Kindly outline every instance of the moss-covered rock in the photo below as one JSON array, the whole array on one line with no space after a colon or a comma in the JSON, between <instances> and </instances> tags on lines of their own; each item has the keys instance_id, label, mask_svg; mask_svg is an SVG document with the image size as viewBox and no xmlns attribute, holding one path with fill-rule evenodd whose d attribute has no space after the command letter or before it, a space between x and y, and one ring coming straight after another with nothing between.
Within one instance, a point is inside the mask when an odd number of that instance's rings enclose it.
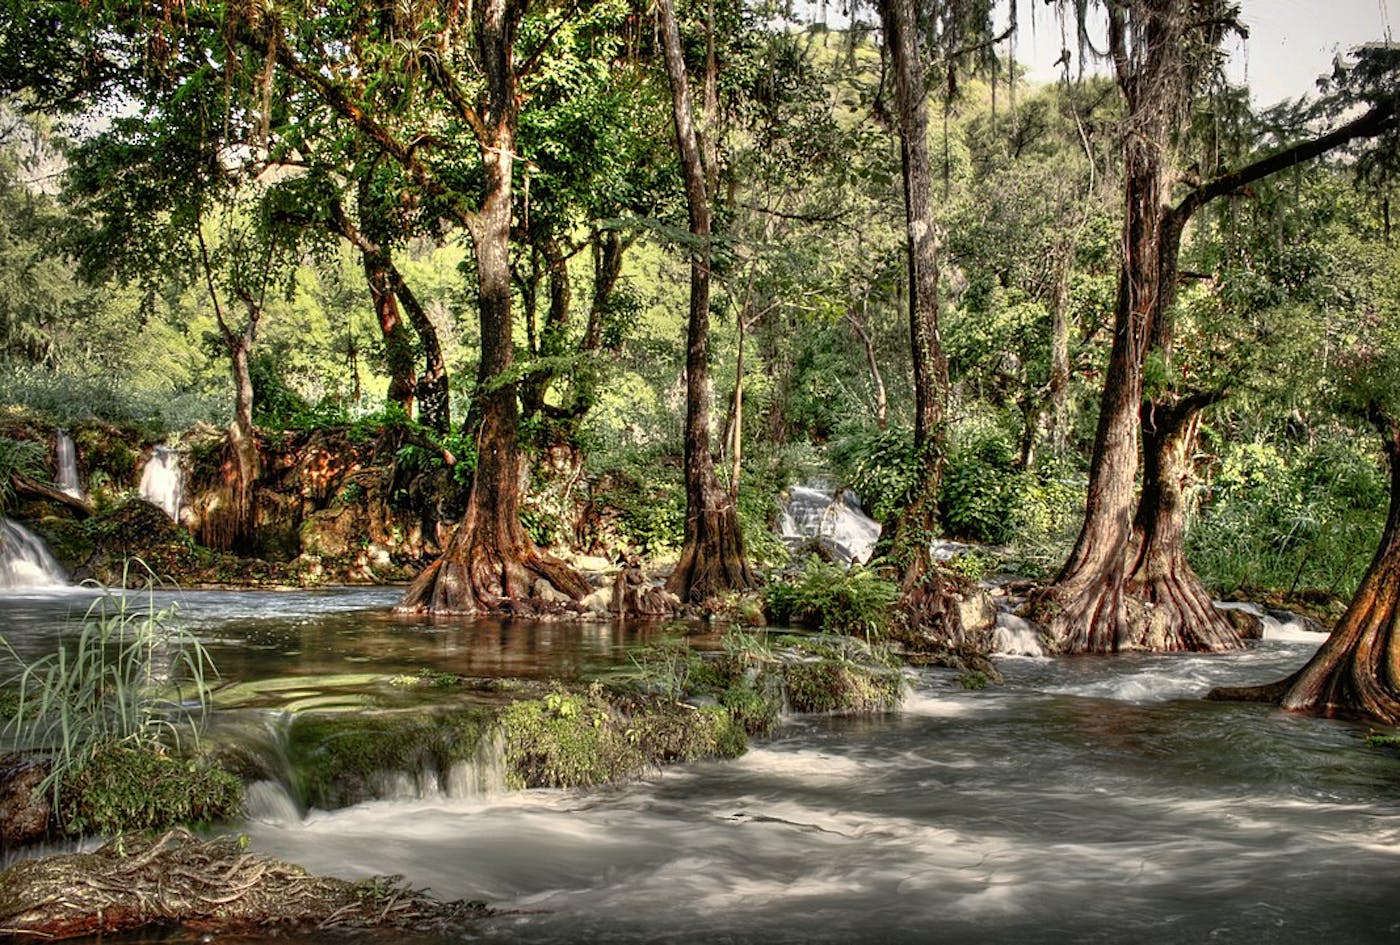
<instances>
[{"instance_id":1,"label":"moss-covered rock","mask_svg":"<svg viewBox=\"0 0 1400 945\"><path fill-rule=\"evenodd\" d=\"M289 732L288 750L296 772L298 792L307 804L329 810L380 796L384 774L398 772L412 775L425 771L446 774L455 764L473 759L491 734L498 708L474 706L439 712L421 710L371 713L299 713Z\"/></svg>"},{"instance_id":2,"label":"moss-covered rock","mask_svg":"<svg viewBox=\"0 0 1400 945\"><path fill-rule=\"evenodd\" d=\"M57 817L62 831L71 835L102 835L161 830L182 824L206 823L229 819L239 813L243 801L242 782L226 770L204 759L183 759L154 747L117 744L101 750L64 780Z\"/></svg>"},{"instance_id":3,"label":"moss-covered rock","mask_svg":"<svg viewBox=\"0 0 1400 945\"><path fill-rule=\"evenodd\" d=\"M517 787L569 787L588 786L634 778L663 763L718 757L737 757L748 748L743 727L722 707L695 707L656 696L629 695L610 699L601 686L595 684L583 693L557 690L537 699L523 700L507 707L500 720L509 780Z\"/></svg>"},{"instance_id":4,"label":"moss-covered rock","mask_svg":"<svg viewBox=\"0 0 1400 945\"><path fill-rule=\"evenodd\" d=\"M881 667L866 666L839 659L820 658L815 660L784 664L782 669L789 707L796 712L816 713L835 712L881 712L897 708L902 696L903 679L898 672Z\"/></svg>"}]
</instances>

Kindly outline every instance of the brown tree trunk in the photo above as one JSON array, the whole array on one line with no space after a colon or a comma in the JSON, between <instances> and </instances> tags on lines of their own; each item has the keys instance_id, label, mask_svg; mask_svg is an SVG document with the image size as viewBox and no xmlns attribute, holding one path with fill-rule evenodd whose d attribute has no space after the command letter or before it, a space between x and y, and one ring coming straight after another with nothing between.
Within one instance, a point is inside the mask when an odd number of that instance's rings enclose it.
<instances>
[{"instance_id":1,"label":"brown tree trunk","mask_svg":"<svg viewBox=\"0 0 1400 945\"><path fill-rule=\"evenodd\" d=\"M742 531L733 500L717 479L710 445L709 300L711 222L705 178L696 135L681 41L671 0L657 0L665 64L671 88L676 141L684 178L692 240L690 251L690 300L688 322L686 371L685 470L687 505L684 541L679 561L666 587L683 602L700 603L723 591L752 589L757 582L745 554Z\"/></svg>"},{"instance_id":2,"label":"brown tree trunk","mask_svg":"<svg viewBox=\"0 0 1400 945\"><path fill-rule=\"evenodd\" d=\"M539 579L547 579L554 589L577 599L589 591L585 580L563 562L538 552L519 521L518 385L506 382L514 362L509 259L513 161L518 103L512 54L514 31L523 9L505 0L488 0L474 11L482 66L490 88L490 103L482 146L484 186L481 207L469 220L477 262L481 350L477 384L478 420L477 465L466 510L443 555L413 582L399 606L401 610L441 613L472 613L531 608L526 603Z\"/></svg>"},{"instance_id":3,"label":"brown tree trunk","mask_svg":"<svg viewBox=\"0 0 1400 945\"><path fill-rule=\"evenodd\" d=\"M891 525L886 554L902 572L901 619L911 636L940 647L958 647L964 644L958 608L951 606L950 585L931 557L931 542L938 528L938 497L946 454L946 413L949 388L947 363L939 333L938 254L941 248L933 205L931 165L929 157L925 73L918 45L918 26L913 0L878 0L885 42L893 69L898 134L900 139L906 216L906 254L909 284L908 301L916 404L915 447L919 465L915 483Z\"/></svg>"},{"instance_id":4,"label":"brown tree trunk","mask_svg":"<svg viewBox=\"0 0 1400 945\"><path fill-rule=\"evenodd\" d=\"M1164 210L1164 164L1179 98L1190 93L1177 78L1172 57L1180 40L1180 0L1155 0L1131 11L1115 6L1109 9L1110 48L1129 114L1124 140L1125 217L1113 339L1091 462L1085 517L1076 545L1055 582L1033 600L1032 607L1056 652L1109 652L1140 647L1144 614L1129 604L1124 587L1132 529L1144 358L1162 287L1160 233ZM1136 19L1131 31L1138 48L1129 49L1128 15Z\"/></svg>"},{"instance_id":5,"label":"brown tree trunk","mask_svg":"<svg viewBox=\"0 0 1400 945\"><path fill-rule=\"evenodd\" d=\"M1277 701L1286 709L1329 715L1360 716L1392 725L1400 724L1400 420L1380 416L1374 419L1381 430L1390 471L1389 513L1376 553L1349 606L1325 643L1299 672L1285 680L1265 686L1213 690L1207 698L1218 700Z\"/></svg>"},{"instance_id":6,"label":"brown tree trunk","mask_svg":"<svg viewBox=\"0 0 1400 945\"><path fill-rule=\"evenodd\" d=\"M1134 524L1134 558L1128 570L1127 589L1135 598L1150 605L1142 646L1157 651L1221 651L1240 648L1244 643L1236 630L1215 607L1211 596L1187 561L1184 550L1186 513L1183 487L1191 478L1191 463L1203 408L1219 397L1199 394L1176 403L1145 404L1143 424L1143 476L1142 491Z\"/></svg>"},{"instance_id":7,"label":"brown tree trunk","mask_svg":"<svg viewBox=\"0 0 1400 945\"><path fill-rule=\"evenodd\" d=\"M388 271L388 262L383 253L361 251L362 263L379 326L384 346L386 366L391 378L387 395L388 401L401 407L406 415L411 416L416 387L413 350L408 331L401 318L398 303Z\"/></svg>"},{"instance_id":8,"label":"brown tree trunk","mask_svg":"<svg viewBox=\"0 0 1400 945\"><path fill-rule=\"evenodd\" d=\"M1051 295L1052 339L1049 389L1052 405L1050 440L1052 451L1058 459L1067 455L1071 421L1069 400L1071 373L1069 345L1068 283L1073 263L1074 249L1072 240L1059 249L1055 264L1056 268Z\"/></svg>"}]
</instances>

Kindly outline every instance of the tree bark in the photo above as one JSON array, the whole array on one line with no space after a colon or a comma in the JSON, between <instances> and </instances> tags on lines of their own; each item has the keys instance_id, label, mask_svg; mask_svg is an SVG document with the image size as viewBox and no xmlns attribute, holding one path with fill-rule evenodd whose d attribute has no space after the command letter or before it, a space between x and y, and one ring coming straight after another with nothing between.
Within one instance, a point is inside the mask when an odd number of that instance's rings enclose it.
<instances>
[{"instance_id":1,"label":"tree bark","mask_svg":"<svg viewBox=\"0 0 1400 945\"><path fill-rule=\"evenodd\" d=\"M422 305L405 281L391 258L387 273L389 283L419 339L424 365L418 376L416 387L420 422L440 435L446 435L451 430L451 415L449 378L436 328Z\"/></svg>"},{"instance_id":2,"label":"tree bark","mask_svg":"<svg viewBox=\"0 0 1400 945\"><path fill-rule=\"evenodd\" d=\"M399 305L388 274L388 262L383 253L373 253L361 250L362 264L384 345L386 367L391 377L387 397L389 403L397 405L410 417L416 390L412 344L399 312Z\"/></svg>"},{"instance_id":3,"label":"tree bark","mask_svg":"<svg viewBox=\"0 0 1400 945\"><path fill-rule=\"evenodd\" d=\"M524 8L511 0L488 0L474 10L481 63L489 88L481 151L484 184L481 206L468 220L477 262L481 355L477 381L477 464L465 513L442 556L417 577L398 606L400 610L440 613L473 613L519 609L544 609L526 604L540 578L577 600L589 591L584 579L561 561L537 551L519 519L519 473L517 384L508 380L514 362L509 261L514 146L519 104L513 58L514 34Z\"/></svg>"},{"instance_id":4,"label":"tree bark","mask_svg":"<svg viewBox=\"0 0 1400 945\"><path fill-rule=\"evenodd\" d=\"M671 89L676 143L684 177L692 241L690 249L690 298L688 320L686 372L685 469L687 507L684 540L679 561L666 587L684 603L701 603L724 591L752 589L758 584L745 554L742 531L733 499L717 480L710 442L709 310L711 221L705 177L698 145L679 30L671 0L657 0L665 65Z\"/></svg>"},{"instance_id":5,"label":"tree bark","mask_svg":"<svg viewBox=\"0 0 1400 945\"><path fill-rule=\"evenodd\" d=\"M1115 309L1114 332L1092 456L1084 522L1074 548L1056 580L1032 601L1033 612L1044 625L1052 649L1065 653L1110 652L1141 647L1142 612L1130 607L1124 592L1133 521L1144 360L1155 314L1160 311L1161 276L1160 227L1164 209L1165 159L1169 149L1173 118L1190 89L1180 83L1173 57L1181 40L1179 0L1153 0L1129 11L1112 4L1109 9L1109 43L1119 84L1128 105L1128 125L1124 139L1125 218L1122 241L1123 251ZM1129 15L1137 48L1129 50Z\"/></svg>"},{"instance_id":6,"label":"tree bark","mask_svg":"<svg viewBox=\"0 0 1400 945\"><path fill-rule=\"evenodd\" d=\"M1191 466L1202 410L1220 396L1198 395L1173 403L1145 404L1143 420L1143 485L1134 524L1135 557L1128 570L1127 591L1150 606L1142 646L1157 651L1223 651L1243 647L1243 640L1234 628L1214 606L1213 599L1185 558L1185 485L1191 477Z\"/></svg>"},{"instance_id":7,"label":"tree bark","mask_svg":"<svg viewBox=\"0 0 1400 945\"><path fill-rule=\"evenodd\" d=\"M1392 725L1400 724L1400 420L1377 415L1372 419L1381 432L1390 471L1389 507L1386 523L1376 552L1346 612L1321 648L1299 672L1282 681L1264 686L1214 689L1207 697L1216 700L1277 701L1285 709L1328 715L1359 716Z\"/></svg>"},{"instance_id":8,"label":"tree bark","mask_svg":"<svg viewBox=\"0 0 1400 945\"><path fill-rule=\"evenodd\" d=\"M879 0L878 4L885 41L893 69L897 127L901 149L906 218L906 254L909 287L908 298L915 394L915 448L919 466L913 487L894 517L886 554L902 572L900 605L901 619L909 635L937 646L955 648L964 644L959 610L951 604L950 585L931 557L931 542L938 528L938 497L946 454L946 414L949 389L948 368L939 333L938 256L941 248L933 205L931 164L929 159L925 72L918 44L918 25L913 0Z\"/></svg>"}]
</instances>

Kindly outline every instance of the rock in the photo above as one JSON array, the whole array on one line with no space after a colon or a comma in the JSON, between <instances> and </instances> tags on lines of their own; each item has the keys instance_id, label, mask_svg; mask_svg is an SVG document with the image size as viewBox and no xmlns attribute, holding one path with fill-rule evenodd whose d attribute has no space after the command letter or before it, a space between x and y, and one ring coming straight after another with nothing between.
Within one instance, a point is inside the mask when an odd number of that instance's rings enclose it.
<instances>
[{"instance_id":1,"label":"rock","mask_svg":"<svg viewBox=\"0 0 1400 945\"><path fill-rule=\"evenodd\" d=\"M987 592L976 586L971 586L961 591L961 598L957 604L965 637L969 639L979 638L984 634L991 632L996 625L999 610L996 603Z\"/></svg>"},{"instance_id":2,"label":"rock","mask_svg":"<svg viewBox=\"0 0 1400 945\"><path fill-rule=\"evenodd\" d=\"M546 579L540 578L535 584L532 590L532 595L535 599L545 603L567 604L572 602L572 598L568 595L559 591Z\"/></svg>"},{"instance_id":3,"label":"rock","mask_svg":"<svg viewBox=\"0 0 1400 945\"><path fill-rule=\"evenodd\" d=\"M1310 616L1279 608L1265 607L1263 612L1283 624L1293 623L1298 625L1304 630L1324 634L1329 632L1321 622Z\"/></svg>"},{"instance_id":4,"label":"rock","mask_svg":"<svg viewBox=\"0 0 1400 945\"><path fill-rule=\"evenodd\" d=\"M38 789L47 772L41 765L15 756L0 758L0 852L39 841L46 835L52 812L50 793Z\"/></svg>"},{"instance_id":5,"label":"rock","mask_svg":"<svg viewBox=\"0 0 1400 945\"><path fill-rule=\"evenodd\" d=\"M1217 607L1217 609L1231 625L1242 639L1261 639L1263 635L1263 620L1257 615L1245 609L1237 607Z\"/></svg>"},{"instance_id":6,"label":"rock","mask_svg":"<svg viewBox=\"0 0 1400 945\"><path fill-rule=\"evenodd\" d=\"M590 613L601 615L607 615L613 610L614 589L609 585L597 589L583 598L579 603Z\"/></svg>"}]
</instances>

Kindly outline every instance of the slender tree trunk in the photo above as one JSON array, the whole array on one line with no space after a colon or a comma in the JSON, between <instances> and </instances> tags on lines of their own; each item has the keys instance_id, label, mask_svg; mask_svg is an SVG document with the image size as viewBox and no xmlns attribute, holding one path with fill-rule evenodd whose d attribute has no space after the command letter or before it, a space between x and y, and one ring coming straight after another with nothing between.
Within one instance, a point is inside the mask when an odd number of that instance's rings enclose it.
<instances>
[{"instance_id":1,"label":"slender tree trunk","mask_svg":"<svg viewBox=\"0 0 1400 945\"><path fill-rule=\"evenodd\" d=\"M538 552L519 521L518 385L507 382L514 360L509 261L513 163L518 104L512 59L514 31L521 9L502 0L487 0L475 13L483 69L491 88L486 140L482 142L483 198L479 210L469 219L477 263L481 350L477 384L478 418L477 465L466 510L443 555L414 580L399 607L403 610L442 613L472 613L510 609L541 610L526 603L540 577L549 581L553 588L577 599L588 592L586 581L564 563Z\"/></svg>"},{"instance_id":2,"label":"slender tree trunk","mask_svg":"<svg viewBox=\"0 0 1400 945\"><path fill-rule=\"evenodd\" d=\"M446 435L451 430L451 415L449 377L436 328L422 305L391 261L387 273L393 291L418 336L423 358L423 368L418 377L416 387L420 422L440 435Z\"/></svg>"},{"instance_id":3,"label":"slender tree trunk","mask_svg":"<svg viewBox=\"0 0 1400 945\"><path fill-rule=\"evenodd\" d=\"M411 416L416 387L413 350L407 327L402 321L397 300L388 271L389 266L385 254L361 251L362 264L383 340L386 364L390 377L390 382L387 397L388 401L401 407L406 414Z\"/></svg>"},{"instance_id":4,"label":"slender tree trunk","mask_svg":"<svg viewBox=\"0 0 1400 945\"><path fill-rule=\"evenodd\" d=\"M958 608L951 605L948 583L932 559L931 542L938 528L938 497L946 454L946 413L949 390L948 369L939 334L938 255L941 248L933 205L931 165L929 156L925 73L918 45L917 19L913 0L878 0L885 41L893 68L897 127L900 138L906 215L906 253L909 283L908 299L916 405L915 446L919 466L913 488L894 517L886 554L902 571L901 616L911 635L942 647L958 648L965 644Z\"/></svg>"},{"instance_id":5,"label":"slender tree trunk","mask_svg":"<svg viewBox=\"0 0 1400 945\"><path fill-rule=\"evenodd\" d=\"M680 36L671 0L657 0L665 64L671 88L676 141L684 178L692 240L686 370L685 470L687 505L685 533L680 559L668 583L668 589L684 602L700 603L723 591L752 589L757 582L745 555L742 531L733 500L716 478L710 443L709 302L711 221L704 172L698 145Z\"/></svg>"},{"instance_id":6,"label":"slender tree trunk","mask_svg":"<svg viewBox=\"0 0 1400 945\"><path fill-rule=\"evenodd\" d=\"M1376 553L1349 606L1323 646L1299 672L1279 682L1259 687L1216 689L1208 697L1217 700L1277 701L1286 709L1330 715L1358 716L1400 726L1400 420L1377 415L1373 419L1381 433L1390 470L1389 508L1386 523Z\"/></svg>"},{"instance_id":7,"label":"slender tree trunk","mask_svg":"<svg viewBox=\"0 0 1400 945\"><path fill-rule=\"evenodd\" d=\"M1057 256L1051 297L1052 334L1051 364L1049 382L1049 389L1052 405L1052 416L1050 438L1051 448L1057 458L1067 455L1071 421L1069 397L1071 374L1069 345L1068 286L1074 253L1072 244L1061 248Z\"/></svg>"},{"instance_id":8,"label":"slender tree trunk","mask_svg":"<svg viewBox=\"0 0 1400 945\"><path fill-rule=\"evenodd\" d=\"M847 318L861 343L871 377L875 400L875 417L878 429L886 430L888 422L888 395L876 350L866 322L869 298L868 292L861 297L860 306L861 314L857 316L853 308L847 310Z\"/></svg>"}]
</instances>

